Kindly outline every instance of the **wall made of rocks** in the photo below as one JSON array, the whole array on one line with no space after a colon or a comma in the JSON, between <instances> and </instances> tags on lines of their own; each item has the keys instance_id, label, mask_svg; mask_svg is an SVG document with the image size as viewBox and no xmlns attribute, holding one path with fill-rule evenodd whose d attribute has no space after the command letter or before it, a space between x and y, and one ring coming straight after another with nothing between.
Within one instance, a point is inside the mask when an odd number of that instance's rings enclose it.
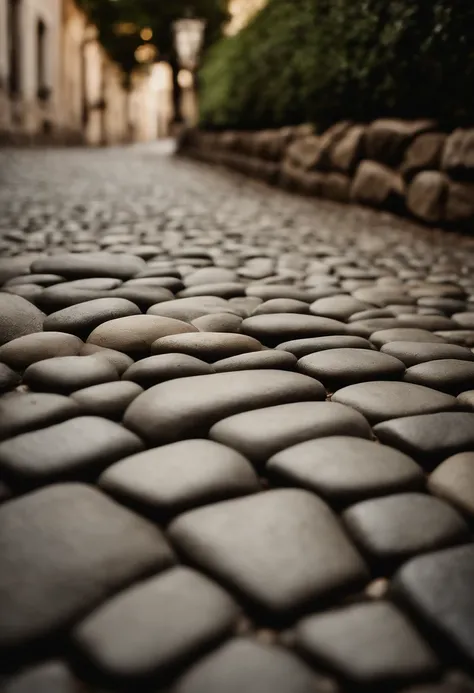
<instances>
[{"instance_id":1,"label":"wall made of rocks","mask_svg":"<svg viewBox=\"0 0 474 693\"><path fill-rule=\"evenodd\" d=\"M340 122L321 134L316 134L310 125L256 132L231 132L213 133L196 130L187 132L182 139L179 151L205 161L226 166L289 190L342 202L362 204L412 216L430 225L464 228L474 231L474 129L458 129L451 133L441 132L434 121L426 120L411 121L380 119L368 125Z\"/></svg>"}]
</instances>

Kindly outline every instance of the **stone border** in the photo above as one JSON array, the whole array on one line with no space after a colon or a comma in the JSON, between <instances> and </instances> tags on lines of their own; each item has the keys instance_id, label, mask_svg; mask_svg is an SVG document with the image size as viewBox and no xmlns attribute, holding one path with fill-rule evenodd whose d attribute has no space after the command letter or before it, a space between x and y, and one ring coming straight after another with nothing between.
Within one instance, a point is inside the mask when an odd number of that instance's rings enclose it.
<instances>
[{"instance_id":1,"label":"stone border","mask_svg":"<svg viewBox=\"0 0 474 693\"><path fill-rule=\"evenodd\" d=\"M316 134L312 125L307 125L255 132L225 131L220 133L190 130L180 138L178 152L207 162L222 165L292 191L342 202L352 202L411 216L429 225L451 227L474 232L474 129L458 129L451 133L441 132L434 121L426 120L410 121L380 118L367 126L341 121L321 134Z\"/></svg>"}]
</instances>

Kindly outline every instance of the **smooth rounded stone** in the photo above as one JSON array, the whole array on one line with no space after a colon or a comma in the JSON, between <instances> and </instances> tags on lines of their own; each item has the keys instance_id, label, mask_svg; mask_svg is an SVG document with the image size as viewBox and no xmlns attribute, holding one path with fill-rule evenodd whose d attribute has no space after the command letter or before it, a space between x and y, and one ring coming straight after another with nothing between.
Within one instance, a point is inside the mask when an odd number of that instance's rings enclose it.
<instances>
[{"instance_id":1,"label":"smooth rounded stone","mask_svg":"<svg viewBox=\"0 0 474 693\"><path fill-rule=\"evenodd\" d=\"M247 296L245 297L237 297L229 299L228 303L228 307L237 311L244 317L249 317L258 305L263 304L263 300L257 297Z\"/></svg>"},{"instance_id":2,"label":"smooth rounded stone","mask_svg":"<svg viewBox=\"0 0 474 693\"><path fill-rule=\"evenodd\" d=\"M181 279L176 277L162 276L160 277L139 277L129 280L123 284L123 288L142 287L158 287L167 289L173 293L183 289L184 285Z\"/></svg>"},{"instance_id":3,"label":"smooth rounded stone","mask_svg":"<svg viewBox=\"0 0 474 693\"><path fill-rule=\"evenodd\" d=\"M417 303L420 306L431 308L435 308L441 310L444 314L449 315L460 312L465 311L465 303L464 301L452 298L427 296L425 297L418 298Z\"/></svg>"},{"instance_id":4,"label":"smooth rounded stone","mask_svg":"<svg viewBox=\"0 0 474 693\"><path fill-rule=\"evenodd\" d=\"M107 466L122 458L142 450L143 446L142 441L134 434L123 427L104 418L92 416L79 416L45 428L16 436L0 443L0 468L5 478L18 488L29 488L63 480L94 478Z\"/></svg>"},{"instance_id":5,"label":"smooth rounded stone","mask_svg":"<svg viewBox=\"0 0 474 693\"><path fill-rule=\"evenodd\" d=\"M438 284L426 282L427 283L416 286L410 287L409 290L410 295L417 299L430 296L439 297L445 297L461 299L465 296L465 292L463 288L459 286Z\"/></svg>"},{"instance_id":6,"label":"smooth rounded stone","mask_svg":"<svg viewBox=\"0 0 474 693\"><path fill-rule=\"evenodd\" d=\"M1 286L12 278L18 276L22 276L30 272L30 268L33 261L38 258L38 254L28 253L30 254L21 255L14 257L0 257L0 286Z\"/></svg>"},{"instance_id":7,"label":"smooth rounded stone","mask_svg":"<svg viewBox=\"0 0 474 693\"><path fill-rule=\"evenodd\" d=\"M1 553L5 562L0 573L0 647L9 650L29 646L38 641L43 644L45 639L64 629L115 592L135 580L168 567L174 562L174 556L163 535L157 527L109 499L95 488L79 483L55 484L12 500L0 507Z\"/></svg>"},{"instance_id":8,"label":"smooth rounded stone","mask_svg":"<svg viewBox=\"0 0 474 693\"><path fill-rule=\"evenodd\" d=\"M440 337L444 340L452 343L471 348L474 347L474 330L453 330L449 331L440 331L435 334Z\"/></svg>"},{"instance_id":9,"label":"smooth rounded stone","mask_svg":"<svg viewBox=\"0 0 474 693\"><path fill-rule=\"evenodd\" d=\"M213 314L205 315L195 319L191 323L199 330L203 332L230 333L238 333L243 318L239 316L229 313L215 313Z\"/></svg>"},{"instance_id":10,"label":"smooth rounded stone","mask_svg":"<svg viewBox=\"0 0 474 693\"><path fill-rule=\"evenodd\" d=\"M265 301L260 304L253 310L252 315L258 315L278 313L286 313L309 314L309 306L307 302L285 298L277 299L279 298Z\"/></svg>"},{"instance_id":11,"label":"smooth rounded stone","mask_svg":"<svg viewBox=\"0 0 474 693\"><path fill-rule=\"evenodd\" d=\"M13 370L5 364L0 362L0 394L5 393L15 388L21 381L21 377Z\"/></svg>"},{"instance_id":12,"label":"smooth rounded stone","mask_svg":"<svg viewBox=\"0 0 474 693\"><path fill-rule=\"evenodd\" d=\"M232 307L231 303L223 298L211 296L198 297L183 299L178 299L155 305L148 309L147 314L173 318L189 322L197 318L214 313L219 313L228 312L232 314L238 314L237 309Z\"/></svg>"},{"instance_id":13,"label":"smooth rounded stone","mask_svg":"<svg viewBox=\"0 0 474 693\"><path fill-rule=\"evenodd\" d=\"M391 304L408 305L412 305L416 303L416 298L406 293L402 290L396 289L393 290L375 286L371 287L364 287L354 290L352 294L355 299L364 303L380 307L384 307Z\"/></svg>"},{"instance_id":14,"label":"smooth rounded stone","mask_svg":"<svg viewBox=\"0 0 474 693\"><path fill-rule=\"evenodd\" d=\"M223 685L225 685L225 693L288 693L328 693L335 689L327 687L326 680L320 685L320 677L313 673L305 663L286 650L280 647L271 647L249 639L235 638L199 661L180 678L174 689L174 693L223 693Z\"/></svg>"},{"instance_id":15,"label":"smooth rounded stone","mask_svg":"<svg viewBox=\"0 0 474 693\"><path fill-rule=\"evenodd\" d=\"M42 331L43 327L44 315L38 308L24 298L20 296L4 292L0 292L0 346L1 346L19 337Z\"/></svg>"},{"instance_id":16,"label":"smooth rounded stone","mask_svg":"<svg viewBox=\"0 0 474 693\"><path fill-rule=\"evenodd\" d=\"M112 364L116 369L120 377L134 362L132 358L121 352L111 349L101 347L91 344L84 344L80 352L80 356L87 356L92 355L100 358L104 358Z\"/></svg>"},{"instance_id":17,"label":"smooth rounded stone","mask_svg":"<svg viewBox=\"0 0 474 693\"><path fill-rule=\"evenodd\" d=\"M27 274L13 277L3 284L3 288L10 287L17 285L35 284L44 287L60 283L65 281L64 277L54 274Z\"/></svg>"},{"instance_id":18,"label":"smooth rounded stone","mask_svg":"<svg viewBox=\"0 0 474 693\"><path fill-rule=\"evenodd\" d=\"M401 327L408 328L414 327L432 332L445 330L456 329L456 323L445 316L435 315L425 315L418 313L412 314L401 314L397 315L397 318Z\"/></svg>"},{"instance_id":19,"label":"smooth rounded stone","mask_svg":"<svg viewBox=\"0 0 474 693\"><path fill-rule=\"evenodd\" d=\"M403 613L397 607L386 601L378 601L373 603L354 604L325 613L309 616L298 624L296 630L296 647L307 656L339 676L344 682L365 689L370 686L381 690L384 685L391 687L401 683L427 678L437 673L439 666L436 655Z\"/></svg>"},{"instance_id":20,"label":"smooth rounded stone","mask_svg":"<svg viewBox=\"0 0 474 693\"><path fill-rule=\"evenodd\" d=\"M209 435L212 439L238 450L255 464L261 465L278 452L307 440L334 435L343 435L367 438L371 438L371 428L362 415L348 407L328 402L296 402L237 414L220 421L211 428Z\"/></svg>"},{"instance_id":21,"label":"smooth rounded stone","mask_svg":"<svg viewBox=\"0 0 474 693\"><path fill-rule=\"evenodd\" d=\"M110 297L121 298L129 301L137 305L143 311L147 311L150 307L162 302L166 302L174 299L174 295L168 288L145 285L143 286L123 286L110 292Z\"/></svg>"},{"instance_id":22,"label":"smooth rounded stone","mask_svg":"<svg viewBox=\"0 0 474 693\"><path fill-rule=\"evenodd\" d=\"M65 663L59 660L51 660L22 671L5 682L2 688L2 693L88 693L82 682L77 679L69 669Z\"/></svg>"},{"instance_id":23,"label":"smooth rounded stone","mask_svg":"<svg viewBox=\"0 0 474 693\"><path fill-rule=\"evenodd\" d=\"M100 606L75 627L72 634L72 643L84 660L111 683L129 684L143 682L155 677L169 677L232 633L239 615L239 609L231 597L218 585L192 569L179 566L130 587Z\"/></svg>"},{"instance_id":24,"label":"smooth rounded stone","mask_svg":"<svg viewBox=\"0 0 474 693\"><path fill-rule=\"evenodd\" d=\"M368 307L366 303L359 301L348 295L338 295L331 297L319 299L310 305L310 312L315 315L343 321L346 321L355 313L366 310Z\"/></svg>"},{"instance_id":25,"label":"smooth rounded stone","mask_svg":"<svg viewBox=\"0 0 474 693\"><path fill-rule=\"evenodd\" d=\"M391 309L387 307L388 308L373 308L361 311L353 314L347 319L348 323L356 322L361 321L366 321L374 319L387 318L391 318L396 317Z\"/></svg>"},{"instance_id":26,"label":"smooth rounded stone","mask_svg":"<svg viewBox=\"0 0 474 693\"><path fill-rule=\"evenodd\" d=\"M401 378L406 370L403 363L395 358L373 350L346 348L338 348L307 355L298 361L298 370L303 373L319 380L331 392L343 387L356 383L373 380L391 380Z\"/></svg>"},{"instance_id":27,"label":"smooth rounded stone","mask_svg":"<svg viewBox=\"0 0 474 693\"><path fill-rule=\"evenodd\" d=\"M61 395L41 393L42 394L13 392L0 398L0 440L22 434L31 430L43 428L76 416L82 413L79 405L69 398Z\"/></svg>"},{"instance_id":28,"label":"smooth rounded stone","mask_svg":"<svg viewBox=\"0 0 474 693\"><path fill-rule=\"evenodd\" d=\"M469 545L447 549L412 559L399 570L393 583L393 588L397 597L406 602L423 623L434 633L439 634L442 638L440 645L444 649L449 642L467 661L471 667L474 661L474 630L472 626L472 615L474 611L474 591L471 587L474 583L474 543Z\"/></svg>"},{"instance_id":29,"label":"smooth rounded stone","mask_svg":"<svg viewBox=\"0 0 474 693\"><path fill-rule=\"evenodd\" d=\"M24 383L34 390L48 392L54 392L62 394L68 394L77 390L99 384L113 381L118 379L118 373L115 367L108 360L94 356L63 356L43 360L32 364L26 370L23 377Z\"/></svg>"},{"instance_id":30,"label":"smooth rounded stone","mask_svg":"<svg viewBox=\"0 0 474 693\"><path fill-rule=\"evenodd\" d=\"M391 329L397 329L399 326L399 322L397 317L390 318L378 318L356 321L347 323L347 333L366 338L370 338L371 335L382 330Z\"/></svg>"},{"instance_id":31,"label":"smooth rounded stone","mask_svg":"<svg viewBox=\"0 0 474 693\"><path fill-rule=\"evenodd\" d=\"M140 512L165 521L178 514L195 507L257 492L261 488L256 474L248 461L236 451L209 440L196 439L183 441L152 449L122 460L105 471L99 479L99 485L104 490L121 501L136 508Z\"/></svg>"},{"instance_id":32,"label":"smooth rounded stone","mask_svg":"<svg viewBox=\"0 0 474 693\"><path fill-rule=\"evenodd\" d=\"M373 345L367 340L361 337L342 335L319 337L294 340L282 343L276 346L276 350L282 350L292 354L299 359L309 354L320 352L327 350L346 348L365 349L374 349Z\"/></svg>"},{"instance_id":33,"label":"smooth rounded stone","mask_svg":"<svg viewBox=\"0 0 474 693\"><path fill-rule=\"evenodd\" d=\"M290 339L317 337L344 334L346 330L346 324L328 318L288 313L253 316L244 320L241 325L241 332L260 340L264 345L275 346Z\"/></svg>"},{"instance_id":34,"label":"smooth rounded stone","mask_svg":"<svg viewBox=\"0 0 474 693\"><path fill-rule=\"evenodd\" d=\"M403 362L407 368L426 362L447 359L454 359L466 361L474 361L474 354L468 349L457 345L427 342L405 341L395 341L384 344L381 348L381 352L392 356Z\"/></svg>"},{"instance_id":35,"label":"smooth rounded stone","mask_svg":"<svg viewBox=\"0 0 474 693\"><path fill-rule=\"evenodd\" d=\"M17 285L9 287L4 287L1 291L11 294L19 296L25 299L36 306L40 302L40 298L43 292L43 287L33 284L26 284L24 285Z\"/></svg>"},{"instance_id":36,"label":"smooth rounded stone","mask_svg":"<svg viewBox=\"0 0 474 693\"><path fill-rule=\"evenodd\" d=\"M237 273L231 270L217 267L204 267L184 276L184 282L187 287L215 284L224 284L237 282Z\"/></svg>"},{"instance_id":37,"label":"smooth rounded stone","mask_svg":"<svg viewBox=\"0 0 474 693\"><path fill-rule=\"evenodd\" d=\"M151 346L152 354L166 354L174 352L187 354L208 362L212 362L244 353L259 351L263 349L262 345L258 340L243 334L220 333L216 332L197 332L193 333L166 336L156 340Z\"/></svg>"},{"instance_id":38,"label":"smooth rounded stone","mask_svg":"<svg viewBox=\"0 0 474 693\"><path fill-rule=\"evenodd\" d=\"M87 338L94 329L103 323L118 318L139 315L140 311L138 307L130 301L120 298L99 298L62 309L46 317L43 330L74 334L82 338Z\"/></svg>"},{"instance_id":39,"label":"smooth rounded stone","mask_svg":"<svg viewBox=\"0 0 474 693\"><path fill-rule=\"evenodd\" d=\"M379 381L373 381L348 386L337 391L332 397L332 401L350 406L359 411L373 424L392 419L447 411L458 408L458 402L454 397L419 385L401 382Z\"/></svg>"},{"instance_id":40,"label":"smooth rounded stone","mask_svg":"<svg viewBox=\"0 0 474 693\"><path fill-rule=\"evenodd\" d=\"M131 364L122 376L122 380L133 381L146 389L163 382L179 378L201 375L213 374L214 370L210 365L201 360L187 354L175 353L156 355L143 359Z\"/></svg>"},{"instance_id":41,"label":"smooth rounded stone","mask_svg":"<svg viewBox=\"0 0 474 693\"><path fill-rule=\"evenodd\" d=\"M461 407L470 409L474 409L474 390L470 390L462 393L458 395L457 399Z\"/></svg>"},{"instance_id":42,"label":"smooth rounded stone","mask_svg":"<svg viewBox=\"0 0 474 693\"><path fill-rule=\"evenodd\" d=\"M297 360L295 356L287 352L266 349L262 351L239 355L217 361L212 364L214 369L217 373L254 369L265 369L294 370L296 366Z\"/></svg>"},{"instance_id":43,"label":"smooth rounded stone","mask_svg":"<svg viewBox=\"0 0 474 693\"><path fill-rule=\"evenodd\" d=\"M280 451L269 460L266 470L272 480L305 488L326 499L331 505L342 506L368 498L421 488L425 482L422 470L412 459L400 452L389 447L363 439L345 435L310 440Z\"/></svg>"},{"instance_id":44,"label":"smooth rounded stone","mask_svg":"<svg viewBox=\"0 0 474 693\"><path fill-rule=\"evenodd\" d=\"M309 377L290 372L269 369L260 371L254 370L189 377L156 385L135 400L126 411L124 423L147 440L157 444L173 442L182 438L197 437L211 428L217 421L237 413L275 405L301 401L316 401L325 399L326 393L321 384Z\"/></svg>"},{"instance_id":45,"label":"smooth rounded stone","mask_svg":"<svg viewBox=\"0 0 474 693\"><path fill-rule=\"evenodd\" d=\"M120 279L101 277L88 278L80 279L63 283L62 287L66 290L75 289L97 291L109 291L119 287L123 283Z\"/></svg>"},{"instance_id":46,"label":"smooth rounded stone","mask_svg":"<svg viewBox=\"0 0 474 693\"><path fill-rule=\"evenodd\" d=\"M135 398L144 391L137 383L122 381L114 382L96 385L74 392L71 396L78 404L83 412L89 415L99 416L116 420L120 420L127 408Z\"/></svg>"},{"instance_id":47,"label":"smooth rounded stone","mask_svg":"<svg viewBox=\"0 0 474 693\"><path fill-rule=\"evenodd\" d=\"M88 290L73 288L63 288L63 283L45 288L39 296L36 301L43 311L50 314L61 311L65 309L95 300L109 298L109 292L101 290Z\"/></svg>"},{"instance_id":48,"label":"smooth rounded stone","mask_svg":"<svg viewBox=\"0 0 474 693\"><path fill-rule=\"evenodd\" d=\"M369 499L352 506L343 513L342 518L351 536L368 560L383 570L388 570L417 554L435 551L468 540L469 532L467 525L457 511L442 500L420 493L401 493L382 498Z\"/></svg>"},{"instance_id":49,"label":"smooth rounded stone","mask_svg":"<svg viewBox=\"0 0 474 693\"><path fill-rule=\"evenodd\" d=\"M130 246L129 249L130 254L138 256L146 260L149 260L155 257L161 253L161 247L157 245L147 244L143 244Z\"/></svg>"},{"instance_id":50,"label":"smooth rounded stone","mask_svg":"<svg viewBox=\"0 0 474 693\"><path fill-rule=\"evenodd\" d=\"M245 296L245 285L238 282L223 282L219 283L215 283L197 284L189 287L181 291L177 294L177 298L186 298L213 295L227 299L234 297Z\"/></svg>"},{"instance_id":51,"label":"smooth rounded stone","mask_svg":"<svg viewBox=\"0 0 474 693\"><path fill-rule=\"evenodd\" d=\"M183 321L152 315L136 315L107 321L95 328L89 336L87 342L99 346L116 350L137 357L144 355L149 355L152 343L161 337L189 332L198 332L197 328Z\"/></svg>"},{"instance_id":52,"label":"smooth rounded stone","mask_svg":"<svg viewBox=\"0 0 474 693\"><path fill-rule=\"evenodd\" d=\"M277 284L269 285L261 283L263 284L252 284L246 287L246 295L260 298L266 301L274 299L291 299L308 303L311 303L312 297L311 289L300 289L290 285L284 284Z\"/></svg>"},{"instance_id":53,"label":"smooth rounded stone","mask_svg":"<svg viewBox=\"0 0 474 693\"><path fill-rule=\"evenodd\" d=\"M290 618L305 608L332 595L343 592L363 583L367 578L366 566L344 533L336 517L325 503L314 495L304 490L276 490L223 502L188 512L174 520L169 527L168 534L172 542L186 558L253 604L260 613L275 618Z\"/></svg>"},{"instance_id":54,"label":"smooth rounded stone","mask_svg":"<svg viewBox=\"0 0 474 693\"><path fill-rule=\"evenodd\" d=\"M412 366L406 372L404 378L406 382L416 383L422 385L450 394L457 395L463 391L474 388L474 363L467 361L447 358L426 362Z\"/></svg>"},{"instance_id":55,"label":"smooth rounded stone","mask_svg":"<svg viewBox=\"0 0 474 693\"><path fill-rule=\"evenodd\" d=\"M429 477L428 482L428 488L431 493L448 501L464 514L470 518L474 518L474 452L465 452L450 457L440 464Z\"/></svg>"},{"instance_id":56,"label":"smooth rounded stone","mask_svg":"<svg viewBox=\"0 0 474 693\"><path fill-rule=\"evenodd\" d=\"M377 331L371 334L370 340L376 347L380 348L384 345L391 342L403 341L429 343L442 343L446 342L443 338L426 330L415 328L401 328L387 329Z\"/></svg>"},{"instance_id":57,"label":"smooth rounded stone","mask_svg":"<svg viewBox=\"0 0 474 693\"><path fill-rule=\"evenodd\" d=\"M453 322L457 324L460 328L470 330L474 330L474 312L459 312L461 313L456 313L452 315Z\"/></svg>"},{"instance_id":58,"label":"smooth rounded stone","mask_svg":"<svg viewBox=\"0 0 474 693\"><path fill-rule=\"evenodd\" d=\"M172 266L172 264L166 264L161 266L155 265L155 261L148 263L147 268L136 275L135 279L148 278L172 277L174 278L181 279L181 273Z\"/></svg>"},{"instance_id":59,"label":"smooth rounded stone","mask_svg":"<svg viewBox=\"0 0 474 693\"><path fill-rule=\"evenodd\" d=\"M59 274L67 279L76 279L101 277L110 277L125 280L133 277L147 267L142 259L132 255L104 253L79 254L77 253L52 255L35 260L31 266L31 273Z\"/></svg>"},{"instance_id":60,"label":"smooth rounded stone","mask_svg":"<svg viewBox=\"0 0 474 693\"><path fill-rule=\"evenodd\" d=\"M408 417L385 422L376 426L374 430L375 435L383 442L407 453L429 469L448 457L457 453L474 449L474 413L458 412L450 412L439 413Z\"/></svg>"},{"instance_id":61,"label":"smooth rounded stone","mask_svg":"<svg viewBox=\"0 0 474 693\"><path fill-rule=\"evenodd\" d=\"M82 340L75 336L70 334L59 332L39 332L17 338L6 344L0 347L0 360L18 371L23 371L29 366L35 362L55 357L64 356L73 356L78 355L83 345Z\"/></svg>"}]
</instances>

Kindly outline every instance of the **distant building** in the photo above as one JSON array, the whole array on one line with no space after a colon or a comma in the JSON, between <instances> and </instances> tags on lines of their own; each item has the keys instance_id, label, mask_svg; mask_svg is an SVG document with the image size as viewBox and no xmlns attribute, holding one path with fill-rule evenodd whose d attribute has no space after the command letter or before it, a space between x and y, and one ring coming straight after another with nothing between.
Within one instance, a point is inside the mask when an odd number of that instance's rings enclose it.
<instances>
[{"instance_id":1,"label":"distant building","mask_svg":"<svg viewBox=\"0 0 474 693\"><path fill-rule=\"evenodd\" d=\"M151 88L152 75L142 72L132 76L131 89L127 89L125 76L118 65L111 60L98 40L96 28L90 24L86 15L73 0L0 0L0 142L24 144L49 143L86 143L92 145L116 144L137 139L153 139L157 134L157 92Z\"/></svg>"},{"instance_id":2,"label":"distant building","mask_svg":"<svg viewBox=\"0 0 474 693\"><path fill-rule=\"evenodd\" d=\"M231 18L225 30L226 34L231 36L237 34L243 27L247 25L254 15L258 12L267 4L268 0L230 0L228 9L231 16Z\"/></svg>"}]
</instances>

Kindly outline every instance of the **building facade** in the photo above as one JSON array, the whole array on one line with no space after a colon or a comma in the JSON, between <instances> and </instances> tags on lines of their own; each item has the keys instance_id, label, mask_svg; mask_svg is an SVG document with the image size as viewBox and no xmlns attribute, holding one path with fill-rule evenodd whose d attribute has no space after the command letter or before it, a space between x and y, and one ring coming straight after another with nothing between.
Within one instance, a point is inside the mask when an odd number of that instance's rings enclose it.
<instances>
[{"instance_id":1,"label":"building facade","mask_svg":"<svg viewBox=\"0 0 474 693\"><path fill-rule=\"evenodd\" d=\"M118 65L111 60L98 40L96 28L90 24L86 15L73 0L0 0L0 143L25 144L43 143L104 145L151 139L157 135L158 94L152 87L152 75L145 72L132 76L130 89L126 87L125 76Z\"/></svg>"}]
</instances>

